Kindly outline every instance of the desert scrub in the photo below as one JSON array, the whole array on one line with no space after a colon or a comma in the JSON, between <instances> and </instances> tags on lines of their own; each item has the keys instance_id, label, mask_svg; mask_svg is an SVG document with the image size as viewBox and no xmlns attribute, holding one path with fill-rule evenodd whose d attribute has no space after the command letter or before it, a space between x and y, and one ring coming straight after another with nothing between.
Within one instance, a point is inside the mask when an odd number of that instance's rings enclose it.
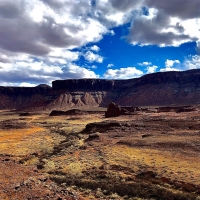
<instances>
[{"instance_id":1,"label":"desert scrub","mask_svg":"<svg viewBox=\"0 0 200 200\"><path fill-rule=\"evenodd\" d=\"M63 169L63 173L64 172L73 176L75 175L76 176L81 176L82 174L82 170L84 167L82 163L78 162L73 162L75 163L70 163Z\"/></svg>"},{"instance_id":2,"label":"desert scrub","mask_svg":"<svg viewBox=\"0 0 200 200\"><path fill-rule=\"evenodd\" d=\"M42 159L42 161L44 164L43 163L44 170L45 172L49 172L54 171L56 167L54 162L50 160L44 159Z\"/></svg>"},{"instance_id":3,"label":"desert scrub","mask_svg":"<svg viewBox=\"0 0 200 200\"><path fill-rule=\"evenodd\" d=\"M33 157L29 159L22 164L26 165L38 165L40 162L38 157Z\"/></svg>"},{"instance_id":4,"label":"desert scrub","mask_svg":"<svg viewBox=\"0 0 200 200\"><path fill-rule=\"evenodd\" d=\"M60 134L61 133L63 135L67 135L71 134L73 129L72 126L68 126L70 127L63 127L58 130Z\"/></svg>"}]
</instances>

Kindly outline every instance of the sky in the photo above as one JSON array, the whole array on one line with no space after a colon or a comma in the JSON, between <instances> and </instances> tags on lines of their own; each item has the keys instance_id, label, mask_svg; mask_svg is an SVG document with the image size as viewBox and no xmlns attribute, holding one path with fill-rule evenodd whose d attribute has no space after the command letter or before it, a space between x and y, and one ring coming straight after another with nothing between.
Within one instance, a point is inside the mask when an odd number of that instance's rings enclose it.
<instances>
[{"instance_id":1,"label":"sky","mask_svg":"<svg viewBox=\"0 0 200 200\"><path fill-rule=\"evenodd\" d=\"M0 85L5 86L26 86L30 87L42 84L46 84L51 85L52 80L69 79L91 78L112 79L127 79L139 77L149 73L171 71L181 71L200 68L200 0L194 0L190 1L182 0L174 0L170 4L168 0L0 0Z\"/></svg>"}]
</instances>

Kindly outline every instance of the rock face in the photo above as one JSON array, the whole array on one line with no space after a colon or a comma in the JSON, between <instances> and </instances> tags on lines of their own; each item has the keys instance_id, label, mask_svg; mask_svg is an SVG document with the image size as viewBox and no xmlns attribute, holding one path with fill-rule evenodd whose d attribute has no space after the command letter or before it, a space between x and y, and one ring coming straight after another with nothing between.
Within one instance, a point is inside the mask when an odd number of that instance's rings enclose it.
<instances>
[{"instance_id":1,"label":"rock face","mask_svg":"<svg viewBox=\"0 0 200 200\"><path fill-rule=\"evenodd\" d=\"M109 91L113 89L115 81L113 80L92 79L70 79L68 80L60 80L54 81L52 82L52 86L54 90L60 90L77 91Z\"/></svg>"},{"instance_id":2,"label":"rock face","mask_svg":"<svg viewBox=\"0 0 200 200\"><path fill-rule=\"evenodd\" d=\"M29 109L34 108L32 109L40 108L42 109L43 108L49 104L52 100L54 98L51 93L52 89L51 87L39 87L41 86L35 87L6 87L0 86L0 109L24 109L28 108Z\"/></svg>"},{"instance_id":3,"label":"rock face","mask_svg":"<svg viewBox=\"0 0 200 200\"><path fill-rule=\"evenodd\" d=\"M71 108L88 107L106 107L111 101L123 107L132 106L136 107L145 106L166 106L189 105L200 104L200 69L181 72L162 72L146 75L140 78L125 80L108 80L98 79L58 80L52 82L52 89L50 86L43 84L33 88L27 87L0 87L0 109L36 110L67 110Z\"/></svg>"}]
</instances>

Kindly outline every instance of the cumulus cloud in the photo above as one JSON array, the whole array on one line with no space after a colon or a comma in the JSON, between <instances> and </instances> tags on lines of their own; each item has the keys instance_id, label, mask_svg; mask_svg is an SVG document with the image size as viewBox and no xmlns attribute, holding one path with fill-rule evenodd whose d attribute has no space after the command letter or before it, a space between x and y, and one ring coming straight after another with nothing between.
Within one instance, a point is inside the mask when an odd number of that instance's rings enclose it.
<instances>
[{"instance_id":1,"label":"cumulus cloud","mask_svg":"<svg viewBox=\"0 0 200 200\"><path fill-rule=\"evenodd\" d=\"M7 83L13 83L15 85L19 85L23 83L22 87L26 83L30 83L30 82L35 85L37 85L41 83L45 83L50 85L52 80L62 79L75 78L98 78L99 76L94 73L94 72L90 70L72 63L69 63L66 65L55 63L48 64L42 60L38 61L34 61L34 57L33 59L29 59L20 61L16 61L15 63L0 63L0 83L1 85Z\"/></svg>"},{"instance_id":2,"label":"cumulus cloud","mask_svg":"<svg viewBox=\"0 0 200 200\"><path fill-rule=\"evenodd\" d=\"M161 72L174 71L180 71L181 67L180 64L181 64L179 60L171 60L167 59L165 63L165 68L161 68L160 70Z\"/></svg>"},{"instance_id":3,"label":"cumulus cloud","mask_svg":"<svg viewBox=\"0 0 200 200\"><path fill-rule=\"evenodd\" d=\"M174 0L172 5L168 1L152 0L146 0L146 5L149 7L153 7L163 11L164 12L170 16L179 17L183 19L190 19L199 18L200 16L200 1L198 0L193 0L192 3L188 1L182 0Z\"/></svg>"},{"instance_id":4,"label":"cumulus cloud","mask_svg":"<svg viewBox=\"0 0 200 200\"><path fill-rule=\"evenodd\" d=\"M186 42L194 41L198 44L196 50L200 55L200 4L199 0L193 0L192 3L184 0L174 0L172 5L166 1L154 0L137 0L133 1L127 0L100 0L96 1L84 0L75 1L65 0L0 0L0 73L1 84L7 83L11 84L30 83L35 84L40 82L49 83L52 79L69 78L98 77L92 70L95 67L90 67L90 70L76 64L82 56L90 63L96 62L102 63L104 59L99 53L100 49L98 46L94 45L83 52L81 48L89 44L93 44L100 41L106 34L114 35L113 28L125 24L130 23L129 33L126 38L128 42L134 45L157 45L162 47L169 46L178 46ZM134 76L141 75L142 72L132 67L115 70L108 69L104 75L108 77L129 77L128 72L129 70ZM196 59L192 58L189 60L185 61L184 67L187 69L199 65ZM149 67L147 71L152 72L155 68L149 62L144 62L137 65ZM175 65L179 63L173 63L173 65L161 70L172 70L179 69ZM18 74L23 72L23 76ZM106 67L112 67L111 64Z\"/></svg>"},{"instance_id":5,"label":"cumulus cloud","mask_svg":"<svg viewBox=\"0 0 200 200\"><path fill-rule=\"evenodd\" d=\"M101 50L100 49L98 46L95 45L91 47L90 50L97 52Z\"/></svg>"},{"instance_id":6,"label":"cumulus cloud","mask_svg":"<svg viewBox=\"0 0 200 200\"><path fill-rule=\"evenodd\" d=\"M184 70L197 69L199 69L200 67L200 56L198 55L193 55L195 56L191 56L185 60L183 64Z\"/></svg>"},{"instance_id":7,"label":"cumulus cloud","mask_svg":"<svg viewBox=\"0 0 200 200\"><path fill-rule=\"evenodd\" d=\"M153 64L150 62L141 62L143 63L138 63L139 66L148 66Z\"/></svg>"},{"instance_id":8,"label":"cumulus cloud","mask_svg":"<svg viewBox=\"0 0 200 200\"><path fill-rule=\"evenodd\" d=\"M61 0L0 0L0 62L1 68L0 75L1 83L15 84L16 82L27 83L34 81L37 83L41 81L46 83L56 78L66 78L99 77L94 72L83 67L79 66L74 63L79 60L81 53L77 51L69 51L75 48L80 48L87 44L97 42L102 39L105 34L114 34L113 27L129 22L133 15L132 10L138 9L140 2L138 1L134 3L130 1L124 1L122 2L114 0L110 1L106 0L94 1L95 2L82 0L77 1ZM100 51L99 46L93 45L84 56L87 61L103 63L103 57L95 53ZM23 76L18 75L14 77L14 74L19 74L23 72ZM38 65L43 66L39 69ZM6 69L5 64L8 64ZM53 73L47 72L49 70ZM34 70L34 68L39 70Z\"/></svg>"},{"instance_id":9,"label":"cumulus cloud","mask_svg":"<svg viewBox=\"0 0 200 200\"><path fill-rule=\"evenodd\" d=\"M166 68L168 68L172 67L176 64L180 64L180 61L178 60L171 60L167 59L165 63Z\"/></svg>"},{"instance_id":10,"label":"cumulus cloud","mask_svg":"<svg viewBox=\"0 0 200 200\"><path fill-rule=\"evenodd\" d=\"M90 62L93 63L91 62L95 62L102 63L103 61L103 57L97 54L92 53L94 52L88 51L84 54L85 59Z\"/></svg>"},{"instance_id":11,"label":"cumulus cloud","mask_svg":"<svg viewBox=\"0 0 200 200\"><path fill-rule=\"evenodd\" d=\"M130 28L130 32L127 38L129 42L133 44L146 45L157 45L162 47L169 46L178 46L186 42L194 41L198 41L200 38L200 32L199 28L200 22L200 2L197 0L192 1L194 2L187 2L183 0L177 0L173 1L173 4L169 4L167 1L151 0L144 0L143 3L143 7L145 7L146 13L139 13L136 17L132 22L132 24Z\"/></svg>"},{"instance_id":12,"label":"cumulus cloud","mask_svg":"<svg viewBox=\"0 0 200 200\"><path fill-rule=\"evenodd\" d=\"M149 66L146 68L147 72L146 71L147 74L154 73L155 73L157 68L159 67L157 66L153 65L155 66Z\"/></svg>"},{"instance_id":13,"label":"cumulus cloud","mask_svg":"<svg viewBox=\"0 0 200 200\"><path fill-rule=\"evenodd\" d=\"M144 74L143 73L143 72L139 70L134 67L126 67L128 68L113 69L109 69L105 72L104 76L105 78L114 79L128 79L138 77Z\"/></svg>"},{"instance_id":14,"label":"cumulus cloud","mask_svg":"<svg viewBox=\"0 0 200 200\"><path fill-rule=\"evenodd\" d=\"M141 0L129 1L131 0L122 0L124 1L118 0L111 0L111 3L113 7L120 11L121 11L125 12L134 8L135 9L139 8L142 4L143 1Z\"/></svg>"},{"instance_id":15,"label":"cumulus cloud","mask_svg":"<svg viewBox=\"0 0 200 200\"><path fill-rule=\"evenodd\" d=\"M108 63L107 68L110 68L114 66L114 64L109 64Z\"/></svg>"},{"instance_id":16,"label":"cumulus cloud","mask_svg":"<svg viewBox=\"0 0 200 200\"><path fill-rule=\"evenodd\" d=\"M134 22L132 24L129 35L127 36L127 40L134 45L138 44L142 46L145 45L157 45L161 47L170 46L178 46L183 43L195 40L195 37L181 30L180 29L179 25L173 25L173 24L169 16L167 16L159 11L152 9L152 14L149 16L144 16L136 18Z\"/></svg>"}]
</instances>

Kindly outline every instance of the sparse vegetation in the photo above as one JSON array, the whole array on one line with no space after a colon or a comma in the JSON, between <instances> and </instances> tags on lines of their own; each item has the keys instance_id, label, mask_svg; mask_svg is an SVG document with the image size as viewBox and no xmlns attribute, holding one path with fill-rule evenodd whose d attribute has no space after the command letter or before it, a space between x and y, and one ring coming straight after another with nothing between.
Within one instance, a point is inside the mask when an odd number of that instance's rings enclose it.
<instances>
[{"instance_id":1,"label":"sparse vegetation","mask_svg":"<svg viewBox=\"0 0 200 200\"><path fill-rule=\"evenodd\" d=\"M2 127L0 130L1 154L10 156L24 167L35 167L36 170L48 177L60 187L70 190L74 190L81 195L83 200L96 199L138 200L151 199L172 199L189 200L198 199L200 181L199 159L199 148L198 143L199 139L198 118L199 113L192 113L187 115L174 113L150 114L142 113L144 114L115 118L115 121L119 121L116 126L107 124L104 130L102 124L111 123L105 120L102 114L50 117L46 115L29 116L21 120L15 115L13 116L14 124L11 116L7 122L8 128ZM92 123L88 133L85 128L88 123ZM99 125L100 129L98 133L98 123L92 122L106 121ZM1 120L8 120L5 116L1 116ZM19 123L24 126L19 127Z\"/></svg>"}]
</instances>

